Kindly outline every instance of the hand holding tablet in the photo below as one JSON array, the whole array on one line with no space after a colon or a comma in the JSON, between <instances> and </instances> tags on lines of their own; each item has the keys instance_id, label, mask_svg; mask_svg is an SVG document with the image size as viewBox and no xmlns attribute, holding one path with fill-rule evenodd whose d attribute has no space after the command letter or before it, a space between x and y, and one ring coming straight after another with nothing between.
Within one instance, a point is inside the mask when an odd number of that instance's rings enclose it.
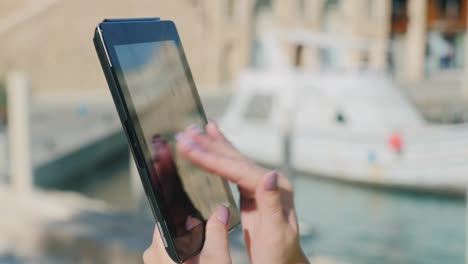
<instances>
[{"instance_id":1,"label":"hand holding tablet","mask_svg":"<svg viewBox=\"0 0 468 264\"><path fill-rule=\"evenodd\" d=\"M120 19L106 20L99 24L95 31L94 43L117 110L135 160L147 196L154 214L160 234L169 255L175 262L182 262L199 253L205 240L206 224L211 214L222 204L229 209L229 231L240 224L239 212L233 199L229 186L225 180L200 169L187 160L181 157L176 150L175 136L192 123L204 128L207 121L175 26L172 21L163 21L156 18L147 19Z\"/></svg>"},{"instance_id":2,"label":"hand holding tablet","mask_svg":"<svg viewBox=\"0 0 468 264\"><path fill-rule=\"evenodd\" d=\"M288 178L280 173L262 168L238 152L224 137L215 124L210 122L206 127L206 134L197 133L198 129L188 128L178 139L177 148L181 155L207 171L213 171L217 175L236 183L241 193L241 210L242 226L247 253L251 263L269 263L274 264L309 263L302 251L299 241L299 231L293 201L292 186ZM221 212L217 211L210 219L207 224L205 245L199 255L189 259L188 263L198 263L202 264L217 263L231 263L229 256L229 250L226 229L223 229L223 222L218 220ZM163 252L163 244L156 229L155 234L151 247L145 252L144 259L146 264L157 263L171 263L170 259Z\"/></svg>"},{"instance_id":3,"label":"hand holding tablet","mask_svg":"<svg viewBox=\"0 0 468 264\"><path fill-rule=\"evenodd\" d=\"M299 244L299 233L293 201L292 186L287 177L277 172L260 167L238 152L226 139L215 124L207 121L174 23L153 18L143 19L124 19L104 20L95 30L94 43L117 110L135 160L144 188L157 223L152 245L145 253L145 263L169 263L173 261L181 263L230 263L228 232L238 226L242 217L245 244L250 260L254 263L308 263ZM237 185L241 193L240 211L236 208L227 180Z\"/></svg>"}]
</instances>

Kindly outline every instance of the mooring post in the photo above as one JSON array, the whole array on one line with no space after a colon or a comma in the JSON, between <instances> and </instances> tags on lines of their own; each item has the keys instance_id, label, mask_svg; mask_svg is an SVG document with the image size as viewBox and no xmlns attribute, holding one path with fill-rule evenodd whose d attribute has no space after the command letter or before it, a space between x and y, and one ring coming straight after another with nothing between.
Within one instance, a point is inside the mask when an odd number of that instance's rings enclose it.
<instances>
[{"instance_id":1,"label":"mooring post","mask_svg":"<svg viewBox=\"0 0 468 264\"><path fill-rule=\"evenodd\" d=\"M283 164L283 170L289 177L293 177L293 171L291 162L291 145L292 127L291 112L289 109L285 109L282 114L281 127L282 136Z\"/></svg>"},{"instance_id":2,"label":"mooring post","mask_svg":"<svg viewBox=\"0 0 468 264\"><path fill-rule=\"evenodd\" d=\"M7 177L9 165L8 162L7 143L6 133L0 133L0 184L4 184L7 183Z\"/></svg>"},{"instance_id":3,"label":"mooring post","mask_svg":"<svg viewBox=\"0 0 468 264\"><path fill-rule=\"evenodd\" d=\"M33 171L31 153L30 111L30 82L27 76L18 72L13 72L8 74L6 79L7 91L8 113L8 136L10 161L9 172L10 182L11 186L16 193L20 195L26 195L31 192L34 187Z\"/></svg>"}]
</instances>

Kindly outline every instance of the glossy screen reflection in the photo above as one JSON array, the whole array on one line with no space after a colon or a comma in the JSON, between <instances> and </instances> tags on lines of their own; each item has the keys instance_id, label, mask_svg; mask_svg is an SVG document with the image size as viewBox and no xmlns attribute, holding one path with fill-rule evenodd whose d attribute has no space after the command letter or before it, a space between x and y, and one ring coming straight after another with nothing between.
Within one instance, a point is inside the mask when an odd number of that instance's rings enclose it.
<instances>
[{"instance_id":1,"label":"glossy screen reflection","mask_svg":"<svg viewBox=\"0 0 468 264\"><path fill-rule=\"evenodd\" d=\"M231 215L230 223L235 224L239 222L239 217L227 185L222 179L206 173L196 168L189 162L181 158L175 150L175 135L189 125L196 124L203 128L204 122L192 90L193 82L187 73L185 64L179 52L179 48L175 41L160 41L114 46L127 89L135 110L133 118L135 124L139 124L144 139L141 143L145 157L149 160L148 164L153 189L156 194L162 212L179 256L185 258L192 254L202 246L204 238L204 229L206 221L220 203L230 207Z\"/></svg>"}]
</instances>

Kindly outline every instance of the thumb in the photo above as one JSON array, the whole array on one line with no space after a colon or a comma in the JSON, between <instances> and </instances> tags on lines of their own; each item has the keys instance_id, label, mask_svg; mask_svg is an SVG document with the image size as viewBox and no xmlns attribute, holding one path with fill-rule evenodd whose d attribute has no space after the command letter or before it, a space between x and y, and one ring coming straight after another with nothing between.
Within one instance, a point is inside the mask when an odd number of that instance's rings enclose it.
<instances>
[{"instance_id":1,"label":"thumb","mask_svg":"<svg viewBox=\"0 0 468 264\"><path fill-rule=\"evenodd\" d=\"M285 217L283 211L283 207L280 188L278 187L279 175L277 171L272 171L265 174L262 178L257 186L256 192L256 196L257 204L260 216L265 221L274 225L281 224L285 222Z\"/></svg>"},{"instance_id":2,"label":"thumb","mask_svg":"<svg viewBox=\"0 0 468 264\"><path fill-rule=\"evenodd\" d=\"M219 206L217 210L208 220L206 226L206 237L204 246L200 254L200 263L215 263L226 264L231 263L229 248L228 233L229 211L227 207L223 206Z\"/></svg>"}]
</instances>

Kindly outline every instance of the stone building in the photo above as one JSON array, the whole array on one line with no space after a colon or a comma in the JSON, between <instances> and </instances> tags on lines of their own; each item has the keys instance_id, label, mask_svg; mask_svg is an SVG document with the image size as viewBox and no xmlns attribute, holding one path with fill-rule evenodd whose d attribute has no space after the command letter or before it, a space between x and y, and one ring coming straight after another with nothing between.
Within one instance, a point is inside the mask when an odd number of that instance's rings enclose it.
<instances>
[{"instance_id":1,"label":"stone building","mask_svg":"<svg viewBox=\"0 0 468 264\"><path fill-rule=\"evenodd\" d=\"M391 69L399 79L409 82L416 82L422 80L425 76L442 70L460 67L464 66L465 48L465 36L467 21L466 0L294 0L290 1L272 0L271 4L275 23L278 27L288 31L297 29L315 33L325 33L330 42L344 42L340 50L341 66L348 70L367 69L380 71ZM303 43L284 41L285 50L291 59L291 63L297 66L307 68L316 68L323 64L328 54L323 50L327 47L317 47Z\"/></svg>"},{"instance_id":2,"label":"stone building","mask_svg":"<svg viewBox=\"0 0 468 264\"><path fill-rule=\"evenodd\" d=\"M276 23L281 28L288 30L295 28L311 33L320 33L315 37L326 39L327 43L317 46L300 43L285 43L287 51L291 58L291 62L297 66L307 68L318 68L326 56L328 46L339 46L340 60L341 67L348 69L362 68L364 62L371 68L380 70L385 68L385 58L388 45L390 16L388 12L390 4L388 0L371 1L357 0L333 0L296 0L294 1L272 1L272 8ZM335 45L335 42L345 42L349 45Z\"/></svg>"},{"instance_id":3,"label":"stone building","mask_svg":"<svg viewBox=\"0 0 468 264\"><path fill-rule=\"evenodd\" d=\"M399 75L408 81L413 82L419 81L425 77L444 70L460 68L464 66L465 48L465 38L467 26L467 0L393 0L391 32L393 43L395 43L395 48L404 45L404 52L398 53L398 49L394 50L395 64L403 70Z\"/></svg>"},{"instance_id":4,"label":"stone building","mask_svg":"<svg viewBox=\"0 0 468 264\"><path fill-rule=\"evenodd\" d=\"M97 23L108 17L158 17L175 20L195 79L200 89L208 92L221 89L247 65L250 57L251 21L254 4L254 0L176 0L172 1L154 0L128 1L106 0L95 1L89 0L5 0L0 2L0 40L2 44L0 51L0 75L12 69L26 72L32 78L33 92L87 92L104 91L107 87L92 43L93 31Z\"/></svg>"}]
</instances>

